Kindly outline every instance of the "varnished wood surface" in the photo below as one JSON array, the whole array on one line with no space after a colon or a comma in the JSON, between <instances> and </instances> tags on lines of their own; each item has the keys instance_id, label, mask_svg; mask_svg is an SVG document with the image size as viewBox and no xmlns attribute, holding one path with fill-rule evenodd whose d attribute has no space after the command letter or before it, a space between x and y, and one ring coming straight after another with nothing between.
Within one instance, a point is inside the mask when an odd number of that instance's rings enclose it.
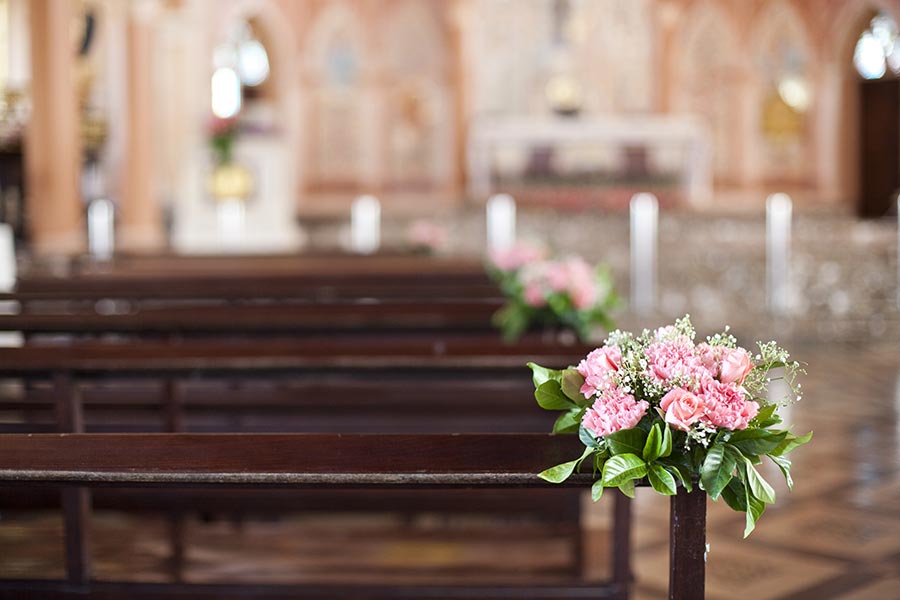
<instances>
[{"instance_id":1,"label":"varnished wood surface","mask_svg":"<svg viewBox=\"0 0 900 600\"><path fill-rule=\"evenodd\" d=\"M547 467L578 457L581 444L577 437L539 434L382 435L346 434L10 434L0 436L0 482L96 485L128 485L151 484L157 486L226 485L351 486L518 486L545 487L549 485L535 475ZM570 484L584 485L582 478L576 477Z\"/></svg>"},{"instance_id":2,"label":"varnished wood surface","mask_svg":"<svg viewBox=\"0 0 900 600\"><path fill-rule=\"evenodd\" d=\"M586 354L587 347L537 343L508 346L495 337L469 339L449 336L445 338L373 339L365 343L355 338L341 339L317 338L306 340L211 341L98 343L0 348L0 373L7 376L63 370L87 372L96 371L130 371L147 373L201 371L286 371L302 369L413 370L470 370L476 368L488 376L492 370L515 370L528 378L527 362L532 361L551 367L564 367L575 363Z\"/></svg>"}]
</instances>

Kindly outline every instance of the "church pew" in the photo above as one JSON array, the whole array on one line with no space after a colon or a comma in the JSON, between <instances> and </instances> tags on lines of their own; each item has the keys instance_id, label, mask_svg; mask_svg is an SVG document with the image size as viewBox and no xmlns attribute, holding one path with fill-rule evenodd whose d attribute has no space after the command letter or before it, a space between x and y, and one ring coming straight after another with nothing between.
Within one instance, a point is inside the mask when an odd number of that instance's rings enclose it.
<instances>
[{"instance_id":1,"label":"church pew","mask_svg":"<svg viewBox=\"0 0 900 600\"><path fill-rule=\"evenodd\" d=\"M233 415L235 408L252 415L259 413L260 395L238 397L216 394L193 399L170 384L164 385L161 398L106 395L91 403L91 384L99 384L111 378L135 382L158 377L166 380L271 379L296 382L298 395L287 390L281 398L263 398L266 407L274 407L277 430L346 432L365 431L447 432L472 431L549 431L554 416L535 406L529 372L523 365L530 359L561 366L576 359L583 351L534 343L521 346L505 346L492 337L488 340L452 336L442 341L422 339L361 343L357 340L263 341L232 343L216 342L88 344L0 349L0 377L20 377L53 382L55 387L45 389L41 406L35 407L31 395L6 408L39 410L62 419L58 425L66 431L85 431L85 405L119 409L137 404L145 408L143 425L176 431L183 430L191 413ZM522 504L518 498L506 499L505 513L535 516L543 522L558 520L554 512L564 506L571 529L576 558L572 573L580 572L581 550L579 494L554 489L555 501ZM420 497L414 506L418 512L468 510L484 514L499 511L492 499ZM100 505L131 509L140 507L133 497L111 497L103 491L97 500ZM53 505L54 498L19 498L7 495L0 504L10 507L22 502L35 506ZM324 498L319 506L336 510L354 510L355 504L345 498ZM155 508L185 511L183 498L161 498ZM20 423L16 431L48 431L46 419L42 428L32 422ZM275 507L296 509L304 505L282 495ZM187 505L209 511L208 498L193 498ZM628 527L629 512L618 510L616 528ZM396 498L379 499L374 505L397 508ZM224 429L234 431L240 421L228 417ZM117 427L101 423L92 430L115 431ZM236 502L232 509L247 509L246 503ZM215 422L206 430L223 430ZM301 416L293 421L283 419L290 414Z\"/></svg>"},{"instance_id":2,"label":"church pew","mask_svg":"<svg viewBox=\"0 0 900 600\"><path fill-rule=\"evenodd\" d=\"M108 435L73 434L67 435L0 435L0 486L58 486L69 499L85 494L84 486L160 488L267 488L410 489L483 488L520 489L522 494L548 486L533 474L547 465L562 462L578 451L579 442L575 437L532 434L405 435L374 435L132 434ZM151 598L167 596L223 598L236 597L473 598L627 598L632 574L621 558L614 558L613 578L604 585L525 584L483 586L460 584L436 586L321 585L303 586L193 586L186 584L146 584L91 581L88 504L71 503L66 535L67 580L63 582L3 581L0 587L7 597L38 591L48 597L66 598L81 594L100 598L123 594L133 598ZM706 497L699 489L689 495L682 490L671 501L669 598L691 600L704 598ZM589 484L588 475L576 475L563 485L583 487Z\"/></svg>"}]
</instances>

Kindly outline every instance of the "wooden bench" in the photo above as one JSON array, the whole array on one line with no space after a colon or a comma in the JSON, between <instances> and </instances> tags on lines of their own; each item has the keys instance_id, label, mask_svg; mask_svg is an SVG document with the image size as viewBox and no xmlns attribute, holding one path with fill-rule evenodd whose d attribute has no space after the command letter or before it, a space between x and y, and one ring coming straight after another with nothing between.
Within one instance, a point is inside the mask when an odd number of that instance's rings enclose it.
<instances>
[{"instance_id":1,"label":"wooden bench","mask_svg":"<svg viewBox=\"0 0 900 600\"><path fill-rule=\"evenodd\" d=\"M275 435L234 434L64 435L0 435L0 484L12 486L53 486L62 488L65 497L85 496L84 487L219 488L328 488L377 489L512 488L526 491L548 486L533 474L550 464L559 463L578 452L579 441L574 437L531 434L411 435L373 435L301 434ZM9 597L39 590L43 597L68 597L87 594L97 597L153 598L170 595L195 598L266 597L441 598L627 598L631 572L619 554L614 555L613 578L606 585L482 586L459 585L395 587L333 585L252 587L96 582L90 580L88 503L69 502L67 525L67 581L46 583L14 581L0 582ZM704 598L705 526L706 497L701 490L688 495L683 490L672 499L670 542L670 598L689 600ZM573 476L566 485L588 487L587 475ZM628 545L627 533L619 531L616 543Z\"/></svg>"},{"instance_id":2,"label":"wooden bench","mask_svg":"<svg viewBox=\"0 0 900 600\"><path fill-rule=\"evenodd\" d=\"M0 377L26 378L30 382L50 382L53 386L43 388L36 408L33 393L15 402L32 413L38 408L59 421L37 424L29 419L12 429L20 431L86 431L85 407L132 408L135 401L130 392L124 397L95 388L111 379L125 382L163 380L161 397L142 397L148 417L142 426L180 432L190 425L191 410L232 416L237 407L251 415L263 405L278 407L276 426L282 430L347 432L364 431L460 432L508 430L547 432L554 417L535 405L526 363L530 359L561 365L573 360L572 349L537 344L511 347L478 339L451 337L435 345L435 340L417 339L364 344L345 340L221 342L91 344L0 349ZM479 513L532 515L544 522L564 517L573 527L574 575L582 570L579 495L574 489L548 489L535 497L504 493L502 497L444 498L434 495L378 497L374 507L398 506L405 511L467 511ZM95 499L98 505L131 510L153 508L180 513L190 510L245 510L252 505L243 497L226 504L208 495L174 496L114 494L103 488ZM227 395L191 398L177 382L227 380L293 381L311 396L286 395L273 401L267 396L232 397ZM326 494L311 498L283 495L266 497L262 505L270 509L359 510L358 500ZM0 493L0 506L46 507L58 502L54 497ZM613 528L628 530L630 507L623 498L616 510ZM174 570L180 572L177 555L182 543L172 538ZM116 430L116 425L94 421L100 431ZM73 496L66 503L84 504L85 499ZM347 417L347 409L364 411L356 417ZM298 415L299 419L283 421L284 414ZM230 419L225 424L232 432L237 421ZM621 547L615 551L627 557L628 547ZM69 514L79 514L82 509L70 508Z\"/></svg>"}]
</instances>

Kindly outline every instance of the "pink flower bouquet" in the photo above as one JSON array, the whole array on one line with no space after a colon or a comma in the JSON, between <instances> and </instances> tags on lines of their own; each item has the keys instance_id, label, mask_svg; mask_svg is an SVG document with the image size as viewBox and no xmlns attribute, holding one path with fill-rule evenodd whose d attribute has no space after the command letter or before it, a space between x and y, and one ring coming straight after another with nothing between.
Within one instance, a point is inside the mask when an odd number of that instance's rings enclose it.
<instances>
[{"instance_id":1,"label":"pink flower bouquet","mask_svg":"<svg viewBox=\"0 0 900 600\"><path fill-rule=\"evenodd\" d=\"M494 315L494 322L501 330L506 340L515 340L530 326L570 328L584 341L590 340L598 328L611 328L610 312L620 302L612 287L612 279L608 269L595 267L576 255L554 260L546 258L546 253L539 247L518 245L509 250L492 254L489 270L506 297L508 302Z\"/></svg>"},{"instance_id":2,"label":"pink flower bouquet","mask_svg":"<svg viewBox=\"0 0 900 600\"><path fill-rule=\"evenodd\" d=\"M775 502L775 492L755 468L766 456L780 468L790 489L793 485L787 453L810 440L812 433L799 437L779 426L778 407L799 399L801 366L774 342L759 343L755 356L737 344L736 339L726 331L698 344L688 316L667 327L634 335L618 331L612 333L602 347L591 352L577 366L558 371L531 364L538 405L547 410L562 411L554 426L554 433L577 432L586 447L581 457L545 470L539 476L553 484L564 481L590 457L596 479L591 490L595 502L607 487L616 487L633 498L635 482L646 478L656 492L674 496L679 485L690 491L696 483L715 501L721 496L732 509L746 513L745 538L752 530L767 505ZM776 370L791 391L786 399L769 401L766 390Z\"/></svg>"}]
</instances>

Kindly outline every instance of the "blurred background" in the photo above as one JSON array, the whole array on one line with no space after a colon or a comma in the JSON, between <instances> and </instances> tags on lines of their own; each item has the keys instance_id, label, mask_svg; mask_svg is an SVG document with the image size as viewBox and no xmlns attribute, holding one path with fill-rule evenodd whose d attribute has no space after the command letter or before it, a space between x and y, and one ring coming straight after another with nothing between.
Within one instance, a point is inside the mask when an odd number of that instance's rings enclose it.
<instances>
[{"instance_id":1,"label":"blurred background","mask_svg":"<svg viewBox=\"0 0 900 600\"><path fill-rule=\"evenodd\" d=\"M412 221L435 219L447 230L441 253L478 257L484 252L484 204L493 193L511 193L519 208L518 235L611 263L619 284L628 285L628 203L635 192L651 192L659 199L662 308L667 314L708 312L721 321L727 305L743 315L764 306L764 216L767 196L787 192L794 203L793 307L819 336L862 337L896 332L895 214L898 180L898 4L884 0L760 0L751 2L674 0L321 0L1 0L0 5L0 217L12 226L20 256L44 258L87 251L87 206L101 198L100 222L113 209L116 253L290 253L348 249L351 204L360 195L376 195L382 211L381 249L404 247Z\"/></svg>"},{"instance_id":2,"label":"blurred background","mask_svg":"<svg viewBox=\"0 0 900 600\"><path fill-rule=\"evenodd\" d=\"M0 222L0 283L7 290L26 279L54 278L68 295L70 280L125 276L234 277L235 282L261 269L284 276L305 258L341 256L349 280L366 272L352 262L428 251L433 259L461 260L480 277L486 250L520 239L609 264L616 289L630 303L613 316L622 328L656 326L689 312L703 336L729 323L744 343L775 336L811 367L807 396L786 421L817 432L811 446L798 451L795 494L784 494L749 542L739 542L742 517L711 507L709 597L733 597L737 588L756 598L891 598L900 590L900 426L900 298L898 233L900 173L900 0L0 0ZM184 577L189 581L285 579L328 571L340 579L348 568L336 558L368 560L374 567L477 570L503 553L488 542L472 551L429 539L448 522L432 516L350 521L357 533L335 534L328 519L306 515L287 521L205 518L190 520ZM99 578L167 577L169 523L164 517L138 522L115 513L95 516L95 554ZM5 521L0 515L0 573L8 577L59 576L61 521L43 514L23 525ZM638 494L635 563L639 598L665 597L666 499ZM513 557L514 569L556 569L570 558L564 542L547 543ZM580 526L597 534L586 543L601 557L610 521L603 511L586 507ZM229 431L255 427L227 414L219 426ZM398 530L416 530L419 544L390 537ZM425 259L415 269L437 269Z\"/></svg>"}]
</instances>

